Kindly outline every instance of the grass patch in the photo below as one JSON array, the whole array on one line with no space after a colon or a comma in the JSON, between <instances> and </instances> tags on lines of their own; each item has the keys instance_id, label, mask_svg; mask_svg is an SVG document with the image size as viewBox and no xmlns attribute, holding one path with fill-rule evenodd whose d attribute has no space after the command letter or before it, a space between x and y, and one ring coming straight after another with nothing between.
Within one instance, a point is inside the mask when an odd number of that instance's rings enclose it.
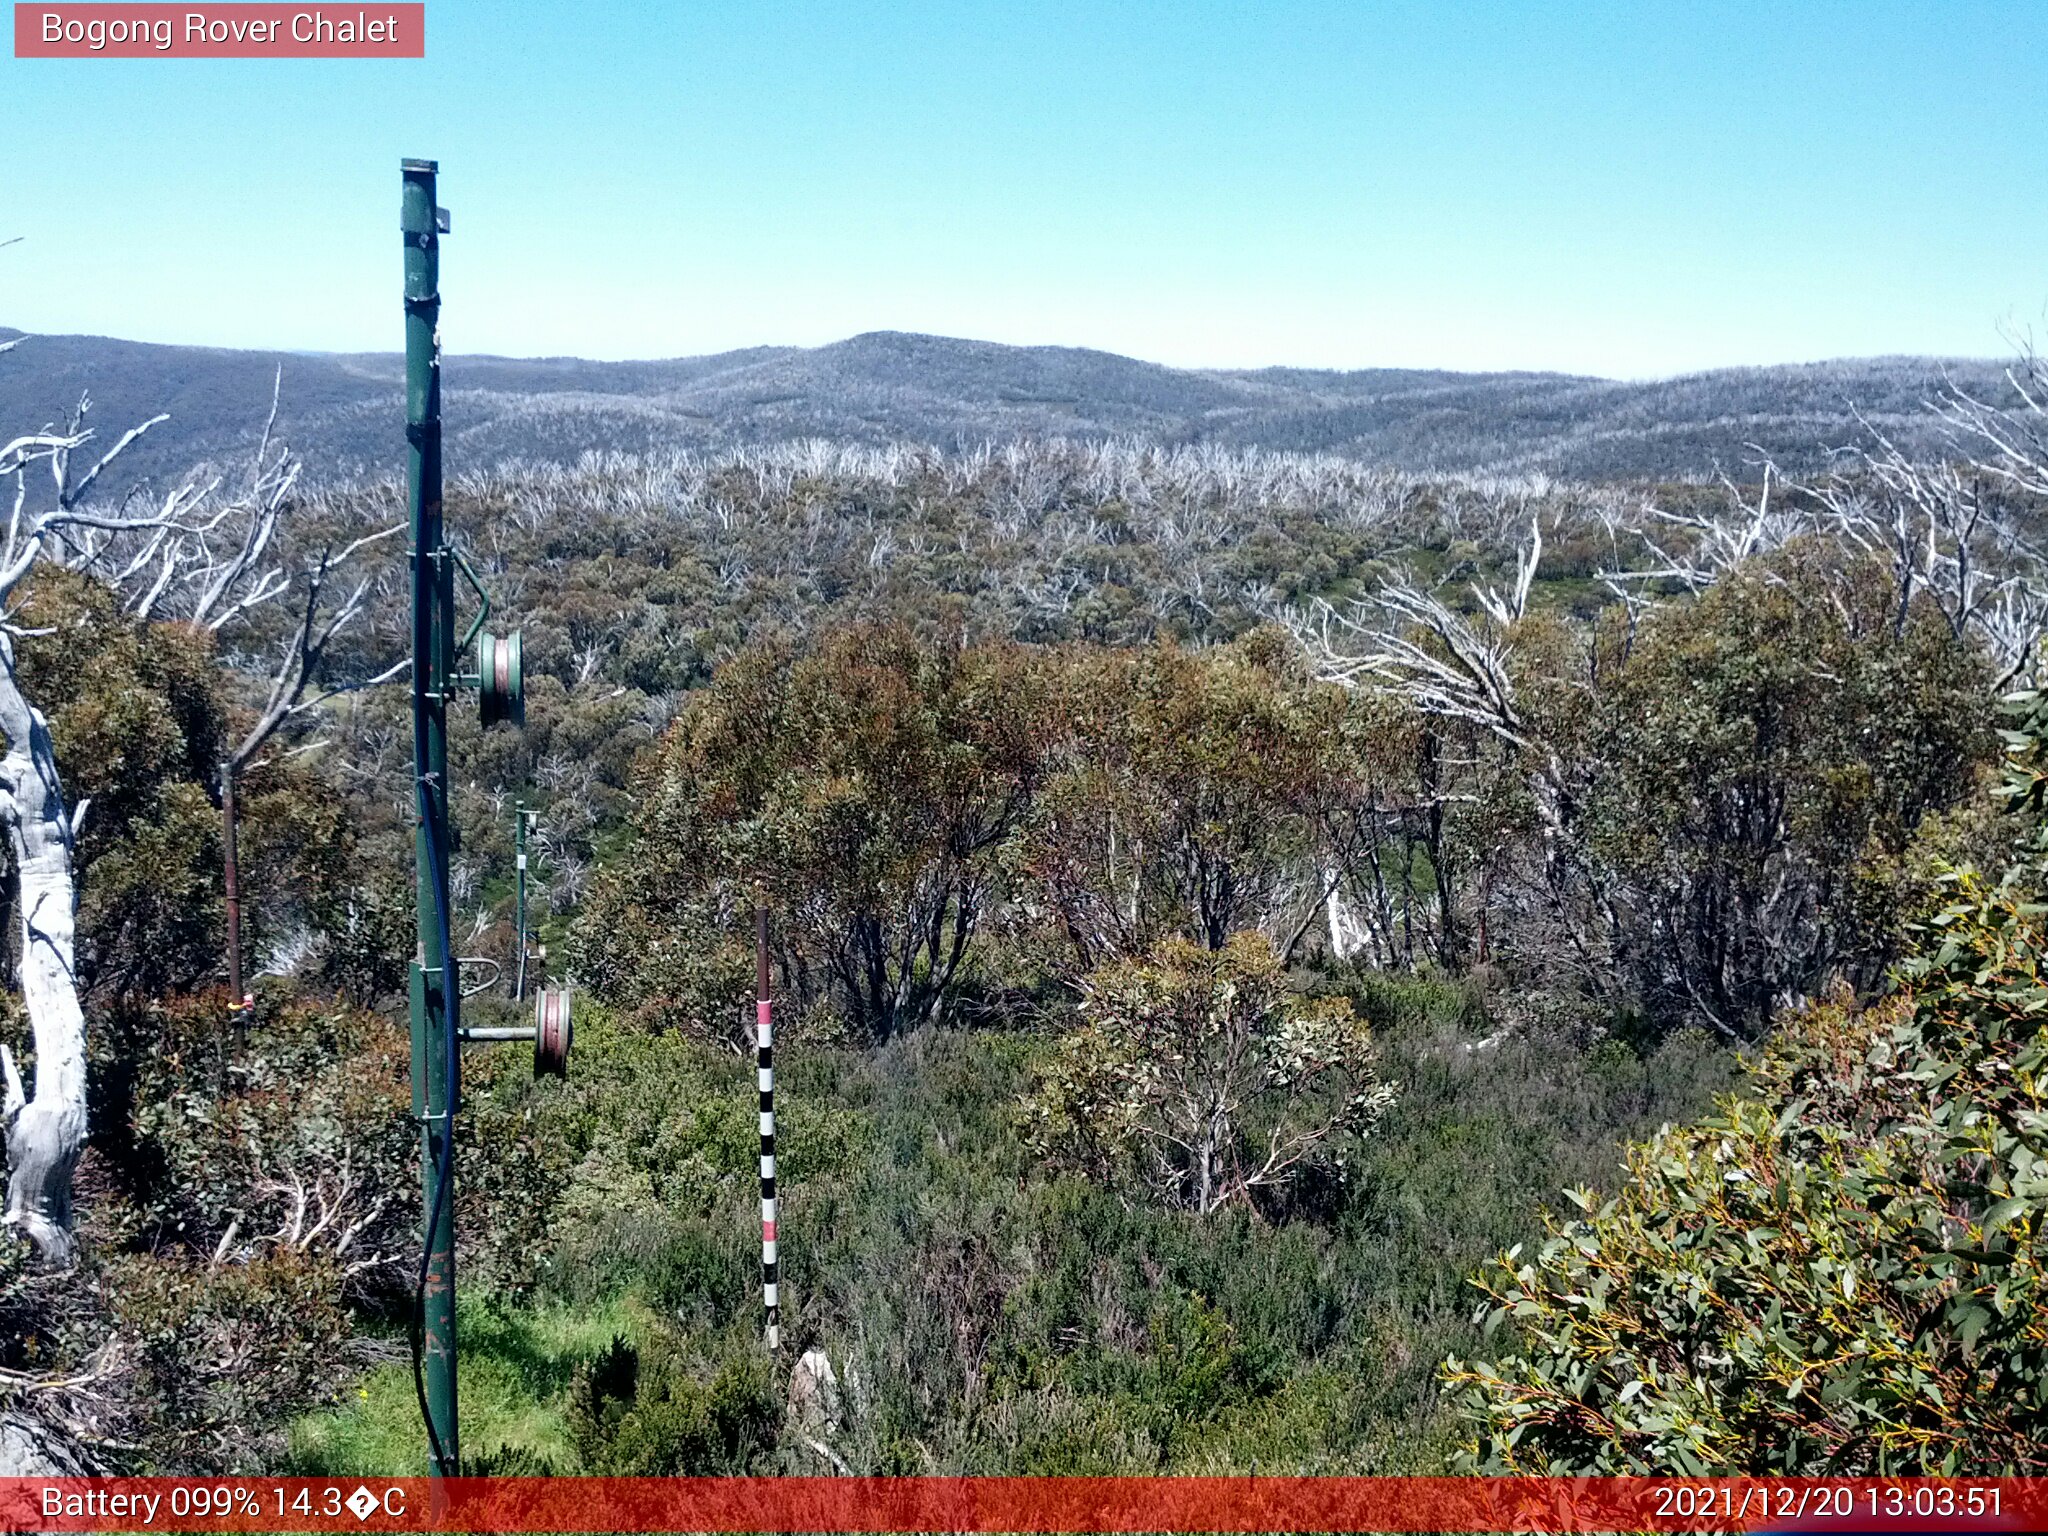
<instances>
[{"instance_id":1,"label":"grass patch","mask_svg":"<svg viewBox=\"0 0 2048 1536\"><path fill-rule=\"evenodd\" d=\"M626 1299L579 1307L545 1304L515 1314L501 1309L491 1297L459 1305L458 1409L465 1466L566 1474L582 1470L567 1430L565 1410L575 1372L620 1334L636 1342L646 1336L648 1319L644 1309ZM305 1476L418 1476L428 1472L425 1442L409 1360L381 1366L365 1376L339 1406L301 1418L291 1427L288 1474Z\"/></svg>"}]
</instances>

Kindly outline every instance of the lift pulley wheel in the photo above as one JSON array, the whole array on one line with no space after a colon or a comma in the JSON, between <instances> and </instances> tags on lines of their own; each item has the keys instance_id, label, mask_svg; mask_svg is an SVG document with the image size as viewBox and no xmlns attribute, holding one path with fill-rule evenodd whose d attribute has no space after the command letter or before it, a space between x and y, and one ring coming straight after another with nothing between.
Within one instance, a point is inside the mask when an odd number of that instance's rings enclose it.
<instances>
[{"instance_id":1,"label":"lift pulley wheel","mask_svg":"<svg viewBox=\"0 0 2048 1536\"><path fill-rule=\"evenodd\" d=\"M478 639L480 718L485 728L501 722L523 727L524 719L521 631L515 628L503 637L485 633Z\"/></svg>"},{"instance_id":2,"label":"lift pulley wheel","mask_svg":"<svg viewBox=\"0 0 2048 1536\"><path fill-rule=\"evenodd\" d=\"M534 1076L551 1075L566 1078L567 1064L573 1033L571 1014L571 994L567 987L543 988L536 1000L534 1047Z\"/></svg>"}]
</instances>

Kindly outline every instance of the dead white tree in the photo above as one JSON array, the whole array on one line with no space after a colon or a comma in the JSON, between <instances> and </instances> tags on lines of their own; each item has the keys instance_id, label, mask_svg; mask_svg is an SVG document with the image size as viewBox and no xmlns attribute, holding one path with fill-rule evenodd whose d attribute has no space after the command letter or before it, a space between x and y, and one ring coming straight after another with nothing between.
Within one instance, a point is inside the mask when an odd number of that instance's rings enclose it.
<instances>
[{"instance_id":1,"label":"dead white tree","mask_svg":"<svg viewBox=\"0 0 2048 1536\"><path fill-rule=\"evenodd\" d=\"M260 1168L252 1192L254 1204L279 1203L279 1224L267 1233L253 1234L253 1251L265 1247L304 1253L323 1252L340 1265L346 1279L392 1261L389 1255L350 1250L360 1236L374 1229L390 1203L387 1195L375 1193L374 1185L360 1180L345 1153L337 1167L319 1167L310 1174L291 1166L275 1177ZM243 1213L238 1213L217 1245L212 1262L216 1266L234 1256Z\"/></svg>"},{"instance_id":2,"label":"dead white tree","mask_svg":"<svg viewBox=\"0 0 2048 1536\"><path fill-rule=\"evenodd\" d=\"M1877 426L1858 415L1869 442L1848 453L1850 467L1803 487L1828 531L1887 567L1896 593L1895 625L1904 626L1915 597L1933 604L1958 639L1973 639L1986 647L1994 663L2000 692L2029 665L2037 639L2048 622L2048 559L2026 529L2048 497L2048 373L2030 350L2006 374L2014 399L2005 405L1986 402L1953 383L1927 405L1941 427L1948 451L1936 459L1914 458Z\"/></svg>"},{"instance_id":3,"label":"dead white tree","mask_svg":"<svg viewBox=\"0 0 2048 1536\"><path fill-rule=\"evenodd\" d=\"M2030 343L2022 341L2019 358L2005 372L2014 400L2005 406L1982 401L1952 382L1929 407L1943 424L1944 433L1984 475L2027 497L2048 499L2048 366Z\"/></svg>"},{"instance_id":4,"label":"dead white tree","mask_svg":"<svg viewBox=\"0 0 2048 1536\"><path fill-rule=\"evenodd\" d=\"M213 507L209 515L154 521L149 525L90 529L60 546L61 562L103 579L122 596L125 610L140 619L178 620L218 636L231 631L259 608L290 598L295 622L276 644L266 694L253 721L218 764L225 864L227 969L232 1007L244 1006L238 854L238 782L272 740L336 696L389 681L408 669L408 658L373 676L340 684L326 683L326 667L332 643L362 615L375 578L361 573L338 603L330 595L337 574L354 570L357 555L403 531L399 523L315 551L295 564L278 555L279 531L292 510L302 463L275 437L282 369L275 374L269 413L240 487L223 499L224 477L187 481L171 494L183 513ZM78 504L107 463L165 417L157 416L131 432L74 487L66 448L51 454L59 505ZM89 398L73 416L73 436L83 429Z\"/></svg>"},{"instance_id":5,"label":"dead white tree","mask_svg":"<svg viewBox=\"0 0 2048 1536\"><path fill-rule=\"evenodd\" d=\"M155 422L130 431L74 486L69 477L70 455L88 440L83 401L71 431L30 433L0 447L0 481L13 480L12 508L0 557L0 729L7 741L0 763L0 823L4 823L14 863L21 991L35 1041L35 1092L27 1094L11 1050L0 1043L9 1180L4 1220L27 1238L45 1262L64 1265L73 1256L71 1178L87 1132L85 1029L75 970L74 838L88 806L66 804L47 721L20 686L16 643L31 633L14 619L13 597L39 562L71 563L64 557L116 536L149 544L199 533L204 516L188 485L172 492L159 506L100 513L79 504L100 473ZM52 465L55 495L31 503L27 468L40 460Z\"/></svg>"},{"instance_id":6,"label":"dead white tree","mask_svg":"<svg viewBox=\"0 0 2048 1536\"><path fill-rule=\"evenodd\" d=\"M323 682L330 645L362 612L374 578L362 575L345 597L329 611L322 600L333 573L349 564L358 553L401 531L401 524L359 537L337 550L325 546L301 571L295 625L283 640L264 702L251 725L220 763L219 781L223 818L227 958L231 999L238 1012L249 1003L243 987L240 885L238 863L238 786L241 775L255 762L257 753L291 724L344 693L383 684L408 670L409 657L369 678L339 685ZM321 744L317 742L295 749L302 751Z\"/></svg>"},{"instance_id":7,"label":"dead white tree","mask_svg":"<svg viewBox=\"0 0 2048 1536\"><path fill-rule=\"evenodd\" d=\"M1543 547L1540 519L1532 517L1528 539L1517 549L1516 574L1512 588L1504 592L1492 586L1473 586L1474 596L1483 610L1500 628L1505 629L1526 614L1529 595L1541 558Z\"/></svg>"},{"instance_id":8,"label":"dead white tree","mask_svg":"<svg viewBox=\"0 0 2048 1536\"><path fill-rule=\"evenodd\" d=\"M74 845L87 805L67 805L46 719L21 688L16 645L32 633L15 620L14 597L40 564L60 565L88 573L112 586L136 617L176 617L216 631L290 589L291 579L268 556L298 470L294 459L273 451L267 426L249 484L239 495L220 496L221 480L186 479L156 500L133 493L109 509L88 498L109 466L166 417L157 416L130 430L79 476L73 456L93 438L83 398L66 430L29 433L0 447L0 486L12 482L11 510L0 555L0 730L7 742L0 764L0 808L14 862L21 990L35 1045L35 1092L27 1092L11 1050L0 1043L9 1180L4 1222L28 1238L45 1264L64 1265L73 1255L71 1177L87 1136L85 1024L76 973ZM339 624L313 624L273 686L273 701L303 702L308 650L314 667ZM29 467L40 462L50 470L50 491L32 497ZM324 558L315 566L323 580L332 563Z\"/></svg>"},{"instance_id":9,"label":"dead white tree","mask_svg":"<svg viewBox=\"0 0 2048 1536\"><path fill-rule=\"evenodd\" d=\"M1588 911L1572 894L1579 863L1575 823L1577 794L1572 765L1525 710L1517 678L1516 635L1527 608L1543 545L1540 519L1533 518L1517 550L1514 583L1506 589L1472 584L1476 614L1462 614L1407 574L1397 575L1375 593L1341 610L1324 601L1277 615L1306 652L1319 679L1397 700L1422 716L1475 728L1500 745L1506 765L1525 784L1538 817L1543 868L1543 900L1582 971L1596 982L1605 972L1599 960L1607 924L1603 897Z\"/></svg>"},{"instance_id":10,"label":"dead white tree","mask_svg":"<svg viewBox=\"0 0 2048 1536\"><path fill-rule=\"evenodd\" d=\"M76 898L71 856L77 821L64 799L47 722L19 689L15 646L19 627L0 619L0 728L8 742L0 764L0 822L4 822L16 872L21 985L36 1044L36 1090L28 1097L10 1048L0 1043L0 1065L10 1178L4 1220L26 1236L46 1262L66 1263L72 1254L71 1177L86 1135L86 1073L84 1023L74 975ZM20 437L0 449L0 474L14 478L15 490L4 559L0 559L0 605L5 605L44 550L46 518L24 519L26 465L77 445L75 439L44 432Z\"/></svg>"},{"instance_id":11,"label":"dead white tree","mask_svg":"<svg viewBox=\"0 0 2048 1536\"><path fill-rule=\"evenodd\" d=\"M1903 629L1917 603L1935 608L1957 638L1982 644L1992 659L1998 692L2027 667L2048 620L2048 556L2026 530L2048 495L2048 368L2029 350L2006 373L2012 396L2006 403L1989 402L1952 383L1925 405L1940 427L1947 451L1933 457L1917 456L1857 411L1865 442L1836 452L1840 468L1806 482L1789 481L1766 460L1754 500L1725 479L1729 506L1722 513L1674 513L1651 507L1647 523L1631 531L1649 556L1641 565L1602 572L1603 582L1637 614L1660 585L1698 594L1745 562L1804 536L1816 536L1882 567L1892 585L1892 626ZM1677 529L1681 539L1665 541L1661 528Z\"/></svg>"},{"instance_id":12,"label":"dead white tree","mask_svg":"<svg viewBox=\"0 0 2048 1536\"><path fill-rule=\"evenodd\" d=\"M1319 598L1307 609L1285 612L1280 617L1313 660L1319 678L1350 688L1376 689L1406 700L1426 714L1473 723L1517 750L1534 745L1517 698L1507 631L1527 600L1528 578L1519 576L1513 593L1475 592L1485 612L1470 620L1406 576L1397 576L1369 598L1342 610Z\"/></svg>"},{"instance_id":13,"label":"dead white tree","mask_svg":"<svg viewBox=\"0 0 2048 1536\"><path fill-rule=\"evenodd\" d=\"M1725 475L1721 481L1728 494L1726 510L1718 512L1673 512L1649 504L1642 524L1629 530L1648 556L1646 563L1600 572L1602 583L1630 606L1631 616L1651 601L1647 594L1656 587L1676 584L1695 596L1750 559L1774 551L1815 526L1811 513L1779 493L1775 466L1764 464L1762 484L1753 502ZM1619 547L1610 523L1610 546ZM1674 529L1680 538L1661 532Z\"/></svg>"}]
</instances>

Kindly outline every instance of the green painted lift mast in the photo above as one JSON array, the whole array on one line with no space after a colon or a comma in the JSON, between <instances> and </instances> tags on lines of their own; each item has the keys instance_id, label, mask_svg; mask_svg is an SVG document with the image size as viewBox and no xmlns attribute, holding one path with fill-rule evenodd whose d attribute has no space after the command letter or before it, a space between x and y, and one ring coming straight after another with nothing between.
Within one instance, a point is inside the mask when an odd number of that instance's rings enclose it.
<instances>
[{"instance_id":1,"label":"green painted lift mast","mask_svg":"<svg viewBox=\"0 0 2048 1536\"><path fill-rule=\"evenodd\" d=\"M421 1124L426 1227L418 1295L420 1346L417 1366L435 1476L458 1473L453 1162L452 1134L459 1095L459 987L450 955L449 822L447 772L447 705L455 683L454 566L443 534L438 239L447 222L436 201L436 162L408 159L402 166L409 514L413 625L412 679L416 765L416 859L419 944L410 982L414 1113Z\"/></svg>"},{"instance_id":2,"label":"green painted lift mast","mask_svg":"<svg viewBox=\"0 0 2048 1536\"><path fill-rule=\"evenodd\" d=\"M412 692L415 756L415 836L418 947L410 975L413 1110L422 1130L424 1222L421 1260L415 1279L415 1383L435 1477L459 1476L455 1278L454 1130L460 1103L460 1052L463 1041L532 1040L536 1075L566 1076L572 1029L571 999L566 986L541 991L533 1027L465 1030L460 1023L460 957L452 955L449 863L454 844L448 796L448 704L457 688L476 688L481 726L524 725L522 638L518 628L501 635L482 633L493 606L473 567L445 537L443 513L438 241L450 223L436 201L436 163L407 159L402 165L407 380L406 395L413 635ZM457 637L454 583L458 574L477 600L477 615ZM522 802L520 840L520 989L525 968L525 813ZM476 672L456 670L475 645Z\"/></svg>"}]
</instances>

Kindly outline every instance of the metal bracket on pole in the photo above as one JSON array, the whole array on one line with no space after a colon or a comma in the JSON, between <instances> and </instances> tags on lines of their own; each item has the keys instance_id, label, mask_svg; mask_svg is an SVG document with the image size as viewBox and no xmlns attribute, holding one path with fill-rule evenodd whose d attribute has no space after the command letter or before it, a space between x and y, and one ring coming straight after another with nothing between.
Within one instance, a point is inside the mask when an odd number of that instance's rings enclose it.
<instances>
[{"instance_id":1,"label":"metal bracket on pole","mask_svg":"<svg viewBox=\"0 0 2048 1536\"><path fill-rule=\"evenodd\" d=\"M470 564L458 547L450 546L447 552L452 558L455 567L464 578L478 599L479 605L478 612L456 647L456 656L467 655L477 635L482 629L492 610L490 597Z\"/></svg>"}]
</instances>

